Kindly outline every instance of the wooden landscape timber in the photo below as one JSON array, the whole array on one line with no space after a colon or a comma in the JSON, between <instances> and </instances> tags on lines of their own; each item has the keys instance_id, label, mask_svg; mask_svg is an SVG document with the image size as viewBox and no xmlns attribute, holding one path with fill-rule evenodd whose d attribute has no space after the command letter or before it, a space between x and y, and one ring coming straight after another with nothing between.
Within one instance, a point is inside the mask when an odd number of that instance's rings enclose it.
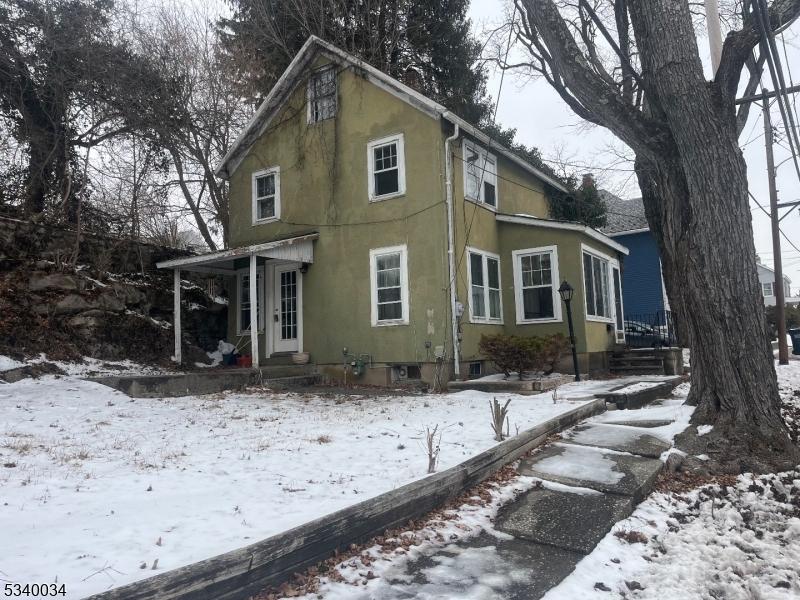
<instances>
[{"instance_id":1,"label":"wooden landscape timber","mask_svg":"<svg viewBox=\"0 0 800 600\"><path fill-rule=\"evenodd\" d=\"M146 579L91 596L89 600L242 600L270 586L279 585L293 574L327 559L337 550L362 542L411 520L422 516L474 486L502 467L544 443L549 436L572 426L582 420L605 410L605 400L597 399L529 429L453 467L245 547Z\"/></svg>"}]
</instances>

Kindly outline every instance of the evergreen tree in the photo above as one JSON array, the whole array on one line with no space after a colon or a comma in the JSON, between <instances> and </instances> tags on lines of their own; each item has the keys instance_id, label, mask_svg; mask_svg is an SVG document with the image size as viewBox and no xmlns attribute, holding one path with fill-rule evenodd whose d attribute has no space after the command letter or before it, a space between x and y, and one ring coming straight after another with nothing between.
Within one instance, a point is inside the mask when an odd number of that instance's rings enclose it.
<instances>
[{"instance_id":1,"label":"evergreen tree","mask_svg":"<svg viewBox=\"0 0 800 600\"><path fill-rule=\"evenodd\" d=\"M368 2L361 0L297 0L291 3L280 0L231 0L234 10L233 16L220 21L220 29L230 63L243 85L243 93L255 102L266 95L310 35L315 35L351 53L445 106L466 120L480 124L490 119L490 100L486 94L486 71L477 64L481 48L471 31L471 22L466 16L470 0L442 0L438 2L423 0L379 0Z\"/></svg>"}]
</instances>

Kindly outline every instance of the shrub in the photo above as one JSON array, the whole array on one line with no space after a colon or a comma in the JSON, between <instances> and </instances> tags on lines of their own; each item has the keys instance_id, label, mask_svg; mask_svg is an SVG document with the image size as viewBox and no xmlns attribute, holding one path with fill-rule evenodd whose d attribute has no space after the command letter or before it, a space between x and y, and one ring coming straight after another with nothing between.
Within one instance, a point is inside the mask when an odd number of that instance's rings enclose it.
<instances>
[{"instance_id":1,"label":"shrub","mask_svg":"<svg viewBox=\"0 0 800 600\"><path fill-rule=\"evenodd\" d=\"M494 362L497 368L508 377L511 372L517 372L521 380L524 372L532 370L541 371L546 375L552 373L556 365L569 347L569 342L563 334L556 334L542 337L538 336L517 336L501 334L494 335L482 335L479 345L480 352Z\"/></svg>"}]
</instances>

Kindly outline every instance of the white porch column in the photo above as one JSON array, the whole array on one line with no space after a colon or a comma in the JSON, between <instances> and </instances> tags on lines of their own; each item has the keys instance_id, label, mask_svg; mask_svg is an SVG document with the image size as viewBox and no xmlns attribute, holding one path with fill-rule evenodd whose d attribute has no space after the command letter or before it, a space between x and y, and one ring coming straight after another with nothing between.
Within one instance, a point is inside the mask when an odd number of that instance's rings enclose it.
<instances>
[{"instance_id":1,"label":"white porch column","mask_svg":"<svg viewBox=\"0 0 800 600\"><path fill-rule=\"evenodd\" d=\"M256 369L259 365L258 332L258 314L259 310L264 310L264 307L258 307L257 286L257 256L251 253L250 258L249 281L250 309L251 352L252 360L252 367Z\"/></svg>"},{"instance_id":2,"label":"white porch column","mask_svg":"<svg viewBox=\"0 0 800 600\"><path fill-rule=\"evenodd\" d=\"M181 273L180 269L174 269L174 305L173 309L174 313L173 327L174 331L174 353L173 360L180 365L182 359L181 346L181 288L180 284L181 280Z\"/></svg>"}]
</instances>

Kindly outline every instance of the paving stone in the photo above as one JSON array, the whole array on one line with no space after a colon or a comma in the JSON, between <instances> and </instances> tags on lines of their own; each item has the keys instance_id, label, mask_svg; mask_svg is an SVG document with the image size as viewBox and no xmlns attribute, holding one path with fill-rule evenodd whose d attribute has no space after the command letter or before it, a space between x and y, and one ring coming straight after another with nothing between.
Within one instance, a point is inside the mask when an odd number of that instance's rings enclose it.
<instances>
[{"instance_id":1,"label":"paving stone","mask_svg":"<svg viewBox=\"0 0 800 600\"><path fill-rule=\"evenodd\" d=\"M670 448L670 444L648 433L645 428L604 424L584 424L576 427L564 435L564 440L568 443L616 450L653 458L659 458L661 454Z\"/></svg>"},{"instance_id":2,"label":"paving stone","mask_svg":"<svg viewBox=\"0 0 800 600\"><path fill-rule=\"evenodd\" d=\"M650 420L629 420L609 421L605 421L604 424L611 425L616 425L637 427L644 428L655 428L669 425L674 422L670 420L661 420L654 419ZM622 413L626 415L631 413Z\"/></svg>"},{"instance_id":3,"label":"paving stone","mask_svg":"<svg viewBox=\"0 0 800 600\"><path fill-rule=\"evenodd\" d=\"M555 546L564 549L588 554L616 522L629 516L633 510L632 497L597 493L593 494L543 489L535 489L519 497L502 510L495 522L495 528L519 538Z\"/></svg>"},{"instance_id":4,"label":"paving stone","mask_svg":"<svg viewBox=\"0 0 800 600\"><path fill-rule=\"evenodd\" d=\"M664 465L660 460L619 453L615 451L557 442L539 453L522 461L519 468L519 473L576 487L586 487L600 491L631 496L635 502L640 501L651 491L657 477Z\"/></svg>"},{"instance_id":5,"label":"paving stone","mask_svg":"<svg viewBox=\"0 0 800 600\"><path fill-rule=\"evenodd\" d=\"M393 600L417 598L494 598L506 600L537 600L571 573L583 554L521 539L502 540L485 533L471 539L445 548L431 555L409 562L403 573L393 579L389 577L390 586L370 593L354 590L353 598L359 600ZM472 565L473 560L479 560L479 565ZM469 558L470 551L476 551L473 556Z\"/></svg>"}]
</instances>

